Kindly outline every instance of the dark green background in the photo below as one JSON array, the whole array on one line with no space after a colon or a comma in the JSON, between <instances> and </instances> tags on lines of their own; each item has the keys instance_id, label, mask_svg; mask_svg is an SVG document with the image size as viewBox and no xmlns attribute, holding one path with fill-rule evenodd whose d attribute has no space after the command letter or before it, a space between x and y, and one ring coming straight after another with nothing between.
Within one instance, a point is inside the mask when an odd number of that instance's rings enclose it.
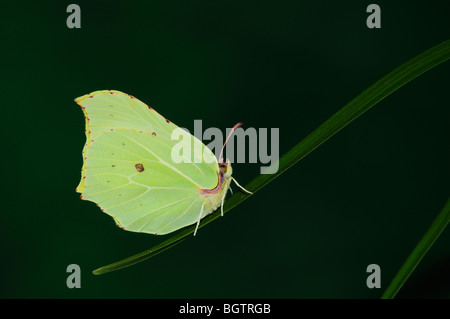
<instances>
[{"instance_id":1,"label":"dark green background","mask_svg":"<svg viewBox=\"0 0 450 319\"><path fill-rule=\"evenodd\" d=\"M72 99L96 90L113 89L131 93L180 126L192 128L194 119L202 119L204 127L228 128L243 120L249 128L279 127L281 155L367 87L405 61L450 37L449 1L376 1L382 12L382 29L366 28L366 7L371 1L162 1L78 1L82 15L82 29L66 28L66 6L74 1L28 1L0 6L2 115L0 269L0 298L378 298L445 203L450 193L449 180L449 77L450 66L448 62L424 74L381 102L269 185L192 238L144 263L102 276L91 275L93 269L138 253L167 238L122 231L91 202L81 201L75 191L82 163L81 151L85 141L83 114ZM446 229L402 291L401 297L450 297L450 229ZM235 164L234 175L243 186L259 173L259 164ZM382 290L366 288L366 267L374 262L382 268ZM66 267L73 263L81 266L81 289L68 289Z\"/></svg>"}]
</instances>

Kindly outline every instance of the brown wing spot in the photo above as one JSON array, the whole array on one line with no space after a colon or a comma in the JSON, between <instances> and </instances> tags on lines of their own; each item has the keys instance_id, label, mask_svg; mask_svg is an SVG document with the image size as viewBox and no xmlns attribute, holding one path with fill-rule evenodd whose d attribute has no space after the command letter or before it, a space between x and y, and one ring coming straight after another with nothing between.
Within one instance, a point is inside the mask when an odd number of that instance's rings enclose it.
<instances>
[{"instance_id":1,"label":"brown wing spot","mask_svg":"<svg viewBox=\"0 0 450 319\"><path fill-rule=\"evenodd\" d=\"M171 122L167 119L165 119L167 123L169 123Z\"/></svg>"},{"instance_id":2,"label":"brown wing spot","mask_svg":"<svg viewBox=\"0 0 450 319\"><path fill-rule=\"evenodd\" d=\"M152 132L152 135L155 136L156 136L156 132Z\"/></svg>"},{"instance_id":3,"label":"brown wing spot","mask_svg":"<svg viewBox=\"0 0 450 319\"><path fill-rule=\"evenodd\" d=\"M114 163L111 167L115 168L113 167L115 167Z\"/></svg>"},{"instance_id":4,"label":"brown wing spot","mask_svg":"<svg viewBox=\"0 0 450 319\"><path fill-rule=\"evenodd\" d=\"M137 171L138 172L140 173L144 171L144 167L142 163L137 163L139 164L135 164L135 167Z\"/></svg>"}]
</instances>

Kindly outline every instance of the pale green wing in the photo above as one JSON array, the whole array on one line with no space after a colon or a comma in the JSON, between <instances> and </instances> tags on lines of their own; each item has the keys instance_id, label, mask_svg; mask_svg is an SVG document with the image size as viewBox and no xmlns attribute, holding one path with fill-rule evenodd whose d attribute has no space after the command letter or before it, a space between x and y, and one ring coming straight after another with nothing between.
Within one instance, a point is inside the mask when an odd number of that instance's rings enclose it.
<instances>
[{"instance_id":1,"label":"pale green wing","mask_svg":"<svg viewBox=\"0 0 450 319\"><path fill-rule=\"evenodd\" d=\"M175 124L166 119L144 103L130 95L118 91L110 90L104 90L95 92L80 97L75 100L82 108L85 116L86 124L86 143L83 150L83 158L86 159L90 147L91 141L101 134L116 128L127 128L152 134L154 131L160 137L171 141L171 136L173 131L178 128ZM205 169L218 173L219 170L216 158L212 152L207 149L203 154L208 165ZM85 186L86 160L84 160L82 171L82 178L76 190L82 194ZM192 145L198 149L204 149L205 145L196 138L192 136ZM206 173L212 176L212 172Z\"/></svg>"},{"instance_id":2,"label":"pale green wing","mask_svg":"<svg viewBox=\"0 0 450 319\"><path fill-rule=\"evenodd\" d=\"M157 130L160 136L170 139L172 131L176 126L144 103L130 95L118 91L110 90L104 90L95 92L80 97L75 100L82 108L85 113L89 128L89 132L91 139L112 128L130 128L151 133Z\"/></svg>"},{"instance_id":3,"label":"pale green wing","mask_svg":"<svg viewBox=\"0 0 450 319\"><path fill-rule=\"evenodd\" d=\"M118 225L130 231L163 234L168 233L198 221L202 206L205 202L205 198L199 193L199 189L212 189L218 184L218 175L209 163L174 163L171 159L171 152L176 142L159 135L157 130L151 133L128 129L111 129L90 140L90 145L85 158L86 169L84 179L85 183L82 198L96 203L105 212L113 217ZM202 217L211 212L206 210Z\"/></svg>"}]
</instances>

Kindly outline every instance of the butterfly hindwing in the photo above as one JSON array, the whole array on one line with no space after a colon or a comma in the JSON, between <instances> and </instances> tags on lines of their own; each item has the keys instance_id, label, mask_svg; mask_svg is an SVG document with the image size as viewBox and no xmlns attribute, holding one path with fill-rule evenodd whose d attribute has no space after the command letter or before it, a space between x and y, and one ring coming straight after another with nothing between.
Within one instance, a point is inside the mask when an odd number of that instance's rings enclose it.
<instances>
[{"instance_id":1,"label":"butterfly hindwing","mask_svg":"<svg viewBox=\"0 0 450 319\"><path fill-rule=\"evenodd\" d=\"M114 129L99 135L91 141L85 162L85 187L82 195L84 199L95 202L105 212L113 217L118 225L130 231L164 234L194 223L198 220L204 198L198 191L203 188L212 188L216 186L217 180L217 174L205 163L174 163L171 159L171 149L174 143L146 132L127 129Z\"/></svg>"}]
</instances>

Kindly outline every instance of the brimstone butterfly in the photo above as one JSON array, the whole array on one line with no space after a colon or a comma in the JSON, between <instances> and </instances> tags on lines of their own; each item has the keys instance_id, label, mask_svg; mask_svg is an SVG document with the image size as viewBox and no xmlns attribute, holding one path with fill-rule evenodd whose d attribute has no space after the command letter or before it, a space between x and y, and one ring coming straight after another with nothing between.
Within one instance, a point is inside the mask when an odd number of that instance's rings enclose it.
<instances>
[{"instance_id":1,"label":"brimstone butterfly","mask_svg":"<svg viewBox=\"0 0 450 319\"><path fill-rule=\"evenodd\" d=\"M81 106L85 116L86 142L83 151L82 178L76 190L82 199L95 202L103 211L113 217L117 225L126 230L160 235L169 233L189 225L196 223L195 235L201 219L214 211L220 206L223 214L224 200L232 180L245 191L232 177L232 169L229 161L219 163L213 153L199 140L163 117L150 107L132 96L118 91L104 90L85 95L74 100ZM194 150L193 156L203 161L174 162L172 158L172 150L178 141L172 140L172 134L175 129L186 137Z\"/></svg>"}]
</instances>

